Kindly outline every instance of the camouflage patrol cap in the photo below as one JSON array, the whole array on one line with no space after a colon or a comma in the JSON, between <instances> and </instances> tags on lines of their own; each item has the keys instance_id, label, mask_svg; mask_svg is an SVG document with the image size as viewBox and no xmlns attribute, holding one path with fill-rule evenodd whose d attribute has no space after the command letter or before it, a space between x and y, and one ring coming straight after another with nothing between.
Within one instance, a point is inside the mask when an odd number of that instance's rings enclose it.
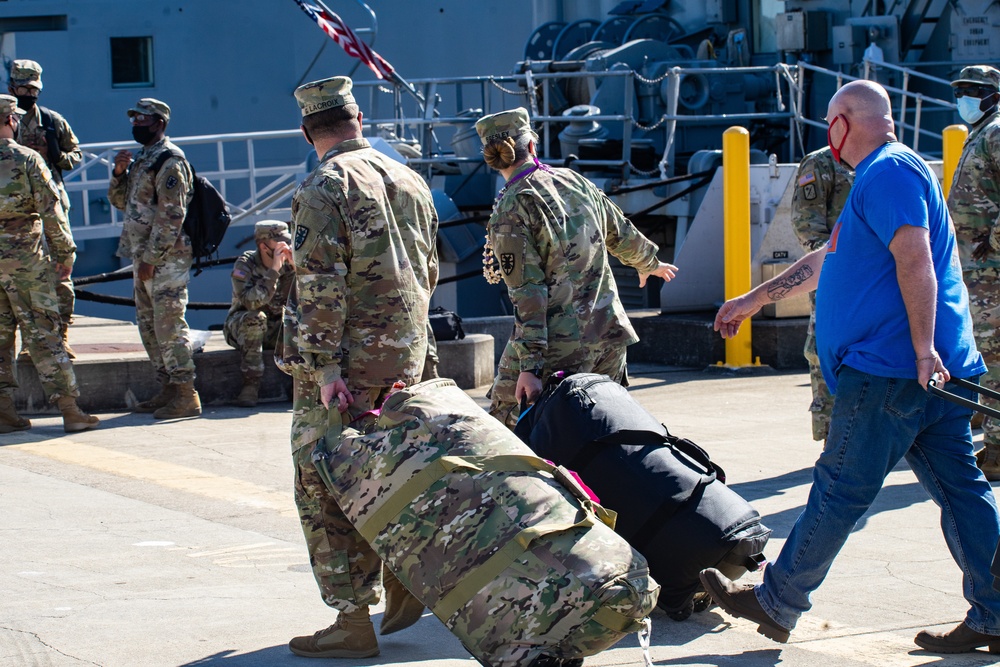
<instances>
[{"instance_id":1,"label":"camouflage patrol cap","mask_svg":"<svg viewBox=\"0 0 1000 667\"><path fill-rule=\"evenodd\" d=\"M22 114L26 113L24 110L17 107L17 98L13 96L4 94L0 94L0 117L5 118L13 113Z\"/></svg>"},{"instance_id":2,"label":"camouflage patrol cap","mask_svg":"<svg viewBox=\"0 0 1000 667\"><path fill-rule=\"evenodd\" d=\"M152 98L142 98L135 105L126 112L130 118L136 115L156 115L161 117L169 123L171 111L169 105L159 100Z\"/></svg>"},{"instance_id":3,"label":"camouflage patrol cap","mask_svg":"<svg viewBox=\"0 0 1000 667\"><path fill-rule=\"evenodd\" d=\"M41 80L42 66L36 62L29 60L14 60L11 65L10 72L10 82L13 87L23 86L32 87L41 90L43 86Z\"/></svg>"},{"instance_id":4,"label":"camouflage patrol cap","mask_svg":"<svg viewBox=\"0 0 1000 667\"><path fill-rule=\"evenodd\" d=\"M322 111L355 103L355 99L351 91L353 83L350 77L344 76L338 76L303 84L294 91L294 95L301 109L303 117Z\"/></svg>"},{"instance_id":5,"label":"camouflage patrol cap","mask_svg":"<svg viewBox=\"0 0 1000 667\"><path fill-rule=\"evenodd\" d=\"M288 226L285 222L274 220L263 220L256 223L254 229L254 235L255 241L265 241L269 239L273 239L283 241L287 243L291 243L291 237Z\"/></svg>"},{"instance_id":6,"label":"camouflage patrol cap","mask_svg":"<svg viewBox=\"0 0 1000 667\"><path fill-rule=\"evenodd\" d=\"M985 86L1000 90L1000 70L986 65L978 65L976 66L967 66L960 71L958 79L951 82L951 86L956 87L960 85L976 85Z\"/></svg>"},{"instance_id":7,"label":"camouflage patrol cap","mask_svg":"<svg viewBox=\"0 0 1000 667\"><path fill-rule=\"evenodd\" d=\"M475 126L483 144L484 145L497 140L509 137L514 138L531 131L529 115L525 108L521 107L485 116L478 121Z\"/></svg>"}]
</instances>

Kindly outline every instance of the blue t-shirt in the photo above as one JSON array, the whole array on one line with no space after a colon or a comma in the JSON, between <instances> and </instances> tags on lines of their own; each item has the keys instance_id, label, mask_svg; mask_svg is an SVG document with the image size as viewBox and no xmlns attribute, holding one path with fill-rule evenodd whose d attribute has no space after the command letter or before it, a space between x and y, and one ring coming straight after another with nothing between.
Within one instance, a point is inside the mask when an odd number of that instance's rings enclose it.
<instances>
[{"instance_id":1,"label":"blue t-shirt","mask_svg":"<svg viewBox=\"0 0 1000 667\"><path fill-rule=\"evenodd\" d=\"M967 291L962 278L954 233L939 183L922 159L899 142L890 142L875 150L858 165L849 198L831 234L817 290L816 323L817 348L824 377L832 392L836 390L837 374L842 364L879 377L917 379L917 368L906 311L897 279L895 260L888 247L898 229L905 224L929 229L932 259L937 282L937 300L934 345L951 375L962 378L983 374L986 368L974 342Z\"/></svg>"}]
</instances>

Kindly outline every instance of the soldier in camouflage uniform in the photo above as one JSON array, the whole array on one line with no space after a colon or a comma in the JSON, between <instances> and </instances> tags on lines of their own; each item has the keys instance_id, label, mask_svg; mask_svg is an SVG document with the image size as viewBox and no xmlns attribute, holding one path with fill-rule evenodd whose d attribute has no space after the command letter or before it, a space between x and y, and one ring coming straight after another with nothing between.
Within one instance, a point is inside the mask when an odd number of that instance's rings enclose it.
<instances>
[{"instance_id":1,"label":"soldier in camouflage uniform","mask_svg":"<svg viewBox=\"0 0 1000 667\"><path fill-rule=\"evenodd\" d=\"M42 156L50 170L59 190L61 202L65 213L65 223L61 233L72 238L69 220L70 200L63 184L62 172L75 168L83 159L78 140L67 121L58 113L36 103L43 85L41 79L42 68L38 63L30 60L16 60L11 64L8 91L18 99L18 106L28 112L23 116L17 139L18 143L34 150ZM71 322L75 304L75 295L71 276L56 280L56 290L59 303L60 331L64 346L71 359L76 357L68 343L68 327ZM46 239L51 247L53 240L46 230Z\"/></svg>"},{"instance_id":2,"label":"soldier in camouflage uniform","mask_svg":"<svg viewBox=\"0 0 1000 667\"><path fill-rule=\"evenodd\" d=\"M651 274L670 281L678 269L657 259L658 247L641 234L606 195L573 170L543 166L535 157L535 136L526 109L520 108L484 117L475 124L483 145L486 162L506 179L488 224L485 274L490 282L505 281L515 312L515 326L501 358L491 393L490 413L513 429L522 397L532 402L540 392L544 381L554 371L602 373L625 383L626 346L639 341L619 299L607 252L638 271L640 288Z\"/></svg>"},{"instance_id":3,"label":"soldier in camouflage uniform","mask_svg":"<svg viewBox=\"0 0 1000 667\"><path fill-rule=\"evenodd\" d=\"M258 249L246 252L236 260L231 276L233 291L232 304L223 327L223 332L227 343L240 351L243 386L235 404L242 407L252 407L257 404L260 382L265 369L261 350L275 348L280 336L284 306L287 301L294 278L293 258L289 246L291 239L286 222L267 220L256 223L253 234ZM279 242L283 248L277 250Z\"/></svg>"},{"instance_id":4,"label":"soldier in camouflage uniform","mask_svg":"<svg viewBox=\"0 0 1000 667\"><path fill-rule=\"evenodd\" d=\"M79 392L73 367L59 336L59 316L53 278L69 276L75 257L75 246L71 238L63 232L65 223L59 192L48 168L38 153L15 143L21 111L14 96L0 95L0 242L0 433L30 429L30 422L17 415L11 398L17 386L11 357L16 329L20 326L43 388L50 401L57 404L62 413L65 432L74 432L94 428L99 424L99 419L81 412L76 403ZM48 248L43 240L45 233L52 239Z\"/></svg>"},{"instance_id":5,"label":"soldier in camouflage uniform","mask_svg":"<svg viewBox=\"0 0 1000 667\"><path fill-rule=\"evenodd\" d=\"M143 146L134 157L130 151L121 151L116 156L108 194L111 204L125 212L118 256L132 260L137 323L142 341L162 389L156 396L135 406L137 412L151 412L157 420L201 415L200 399L194 388L195 367L185 313L188 297L189 272L193 261L190 240L182 227L193 193L193 173L182 151L164 135L170 119L170 107L164 102L151 98L143 98L127 112L132 125L133 138ZM160 160L167 151L171 157Z\"/></svg>"},{"instance_id":6,"label":"soldier in camouflage uniform","mask_svg":"<svg viewBox=\"0 0 1000 667\"><path fill-rule=\"evenodd\" d=\"M829 147L824 147L805 156L799 165L791 207L791 220L793 229L800 243L808 253L826 244L834 226L847 200L853 179L853 172L844 164L834 160ZM804 351L809 367L813 399L811 405L813 438L817 441L824 441L827 437L833 404L833 398L823 378L816 349L815 332L815 292L810 292L811 312Z\"/></svg>"},{"instance_id":7,"label":"soldier in camouflage uniform","mask_svg":"<svg viewBox=\"0 0 1000 667\"><path fill-rule=\"evenodd\" d=\"M331 420L345 420L376 407L395 382L416 383L421 375L428 346L428 305L438 274L436 247L437 218L429 188L415 172L373 149L362 135L361 114L351 92L352 82L348 77L336 77L302 85L294 93L303 115L302 131L322 161L296 191L292 203L295 280L285 313L282 368L292 375L294 391L291 441L296 472L295 495L313 569L325 603L341 611L335 624L310 636L295 637L289 644L291 652L308 657L370 657L380 652L367 608L380 599L380 559L347 519L322 482L312 461L312 453ZM398 629L419 618L420 604L410 604ZM398 615L389 609L383 619Z\"/></svg>"},{"instance_id":8,"label":"soldier in camouflage uniform","mask_svg":"<svg viewBox=\"0 0 1000 667\"><path fill-rule=\"evenodd\" d=\"M976 342L989 370L980 380L983 385L994 390L1000 390L1000 338L996 335L1000 324L1000 158L1000 114L997 109L1000 98L1000 71L990 66L972 66L962 69L957 80L952 82L961 117L971 127L948 196L948 206L955 228L964 279L968 288L970 305ZM1000 423L988 418L983 423L984 449L978 456L979 464L989 481L1000 481ZM999 407L993 399L982 399L988 404Z\"/></svg>"}]
</instances>

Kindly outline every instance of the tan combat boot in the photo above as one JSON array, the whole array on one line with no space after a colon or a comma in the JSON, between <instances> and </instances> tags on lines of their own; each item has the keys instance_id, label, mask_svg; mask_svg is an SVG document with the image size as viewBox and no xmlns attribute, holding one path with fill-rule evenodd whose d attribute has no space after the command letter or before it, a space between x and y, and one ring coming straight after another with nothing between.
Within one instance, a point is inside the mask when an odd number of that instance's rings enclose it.
<instances>
[{"instance_id":1,"label":"tan combat boot","mask_svg":"<svg viewBox=\"0 0 1000 667\"><path fill-rule=\"evenodd\" d=\"M26 430L31 428L30 420L20 417L17 413L12 400L9 396L0 396L0 434Z\"/></svg>"},{"instance_id":2,"label":"tan combat boot","mask_svg":"<svg viewBox=\"0 0 1000 667\"><path fill-rule=\"evenodd\" d=\"M384 636L402 630L411 626L421 619L425 606L400 582L396 576L383 566L383 585L385 592L386 606L380 625L380 634Z\"/></svg>"},{"instance_id":3,"label":"tan combat boot","mask_svg":"<svg viewBox=\"0 0 1000 667\"><path fill-rule=\"evenodd\" d=\"M976 456L978 466L984 474L987 480L991 482L1000 481L1000 444L996 444L988 443Z\"/></svg>"},{"instance_id":4,"label":"tan combat boot","mask_svg":"<svg viewBox=\"0 0 1000 667\"><path fill-rule=\"evenodd\" d=\"M367 607L353 612L340 612L334 624L309 636L294 637L289 643L289 648L294 654L305 657L322 658L365 658L378 656L379 648Z\"/></svg>"},{"instance_id":5,"label":"tan combat boot","mask_svg":"<svg viewBox=\"0 0 1000 667\"><path fill-rule=\"evenodd\" d=\"M136 405L133 411L137 413L153 413L157 410L167 405L174 397L176 393L176 384L163 383L158 394L151 398Z\"/></svg>"},{"instance_id":6,"label":"tan combat boot","mask_svg":"<svg viewBox=\"0 0 1000 667\"><path fill-rule=\"evenodd\" d=\"M61 337L63 342L64 348L67 354L70 359L76 359L75 353L69 344L68 337L68 323L60 323Z\"/></svg>"},{"instance_id":7,"label":"tan combat boot","mask_svg":"<svg viewBox=\"0 0 1000 667\"><path fill-rule=\"evenodd\" d=\"M69 433L78 432L95 428L99 425L100 421L97 417L87 414L80 410L74 397L62 397L57 400L57 405L63 416L64 432Z\"/></svg>"},{"instance_id":8,"label":"tan combat boot","mask_svg":"<svg viewBox=\"0 0 1000 667\"><path fill-rule=\"evenodd\" d=\"M241 407L256 407L258 400L261 377L256 375L243 374L243 385L241 391L236 399L235 404Z\"/></svg>"},{"instance_id":9,"label":"tan combat boot","mask_svg":"<svg viewBox=\"0 0 1000 667\"><path fill-rule=\"evenodd\" d=\"M193 380L185 383L173 385L175 394L170 402L153 413L154 419L172 419L188 417L195 417L201 415L202 411L199 395L195 389Z\"/></svg>"}]
</instances>

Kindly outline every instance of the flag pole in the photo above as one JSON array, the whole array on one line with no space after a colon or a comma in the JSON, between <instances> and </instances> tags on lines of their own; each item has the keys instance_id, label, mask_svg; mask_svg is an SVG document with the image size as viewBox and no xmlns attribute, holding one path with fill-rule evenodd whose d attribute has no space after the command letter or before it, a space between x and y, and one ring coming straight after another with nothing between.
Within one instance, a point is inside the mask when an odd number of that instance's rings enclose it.
<instances>
[{"instance_id":1,"label":"flag pole","mask_svg":"<svg viewBox=\"0 0 1000 667\"><path fill-rule=\"evenodd\" d=\"M426 102L424 97L417 91L413 85L408 82L395 71L394 67L391 75L392 79L391 83L404 89L417 101L421 114L426 112L425 106ZM311 0L325 11L333 15L337 15L321 0Z\"/></svg>"}]
</instances>

